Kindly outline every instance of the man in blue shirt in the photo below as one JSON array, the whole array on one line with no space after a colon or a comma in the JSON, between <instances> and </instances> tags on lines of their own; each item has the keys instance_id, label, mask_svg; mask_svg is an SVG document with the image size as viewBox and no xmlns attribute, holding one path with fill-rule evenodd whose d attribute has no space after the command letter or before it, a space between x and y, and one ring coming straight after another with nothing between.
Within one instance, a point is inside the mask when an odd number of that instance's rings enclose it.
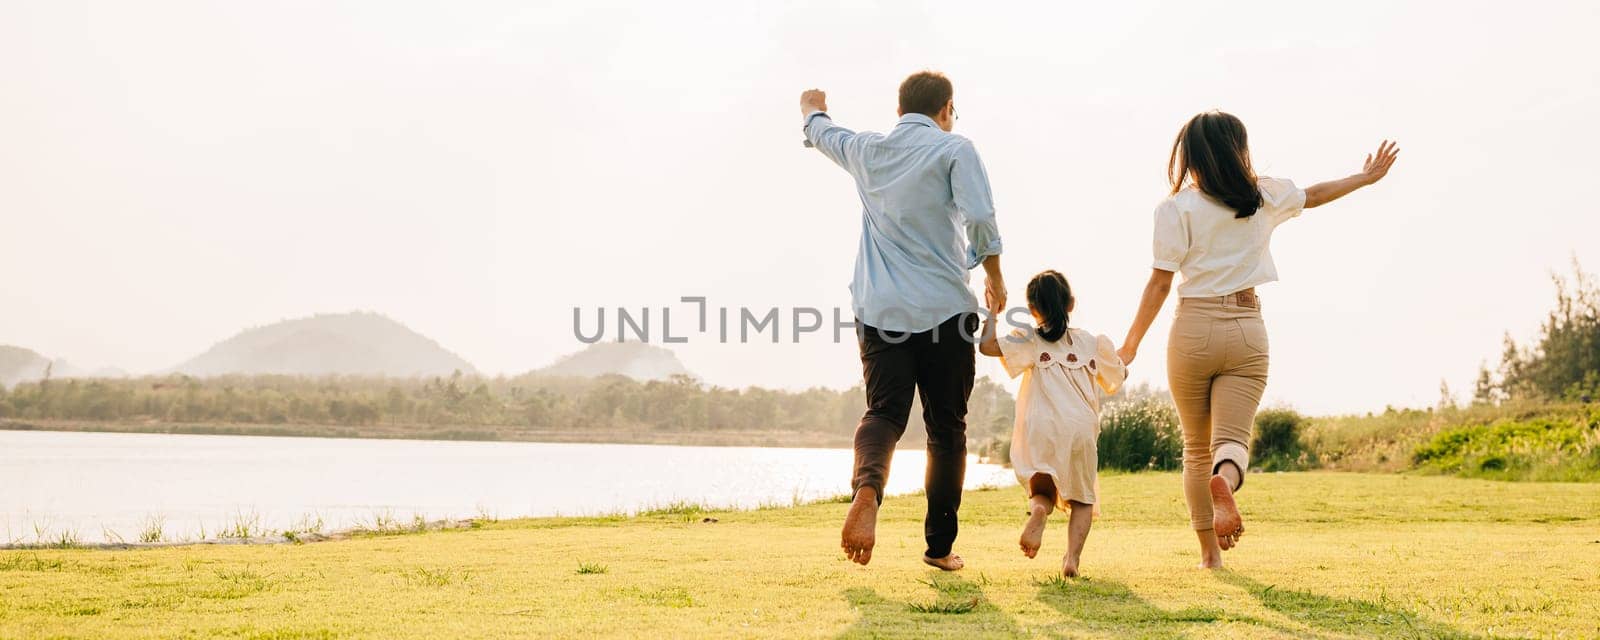
<instances>
[{"instance_id":1,"label":"man in blue shirt","mask_svg":"<svg viewBox=\"0 0 1600 640\"><path fill-rule=\"evenodd\" d=\"M953 550L966 461L965 415L975 373L974 337L978 329L978 302L968 287L968 270L983 265L988 308L1004 308L1006 293L999 263L1001 247L987 175L971 141L950 133L956 118L951 81L937 72L919 72L907 78L899 88L899 123L887 134L853 131L832 123L823 91L807 90L800 97L806 141L853 176L862 206L862 233L851 287L868 407L855 433L854 498L842 532L841 546L853 562L868 564L874 546L876 517L892 453L906 426L914 393L920 392L928 444L926 539L925 563L946 570L959 570L965 563Z\"/></svg>"}]
</instances>

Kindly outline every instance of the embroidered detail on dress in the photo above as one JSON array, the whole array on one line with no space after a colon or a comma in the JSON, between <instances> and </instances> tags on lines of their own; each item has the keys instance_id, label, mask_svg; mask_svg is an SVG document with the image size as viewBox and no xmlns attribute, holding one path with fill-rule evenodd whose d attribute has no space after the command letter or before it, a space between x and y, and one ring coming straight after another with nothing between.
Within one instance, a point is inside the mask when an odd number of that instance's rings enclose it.
<instances>
[{"instance_id":1,"label":"embroidered detail on dress","mask_svg":"<svg viewBox=\"0 0 1600 640\"><path fill-rule=\"evenodd\" d=\"M1072 353L1067 353L1067 361L1074 363L1078 361L1076 354Z\"/></svg>"},{"instance_id":2,"label":"embroidered detail on dress","mask_svg":"<svg viewBox=\"0 0 1600 640\"><path fill-rule=\"evenodd\" d=\"M1096 365L1094 360L1092 358L1088 363L1088 367L1091 369L1095 369Z\"/></svg>"},{"instance_id":3,"label":"embroidered detail on dress","mask_svg":"<svg viewBox=\"0 0 1600 640\"><path fill-rule=\"evenodd\" d=\"M1040 358L1040 362L1051 362L1051 355L1048 353L1041 353Z\"/></svg>"}]
</instances>

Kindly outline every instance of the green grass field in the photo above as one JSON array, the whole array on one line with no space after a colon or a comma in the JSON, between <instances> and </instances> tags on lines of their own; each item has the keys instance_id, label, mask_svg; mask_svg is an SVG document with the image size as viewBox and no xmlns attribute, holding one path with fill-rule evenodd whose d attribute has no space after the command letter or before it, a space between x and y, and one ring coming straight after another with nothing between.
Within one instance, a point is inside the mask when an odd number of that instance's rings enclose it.
<instances>
[{"instance_id":1,"label":"green grass field","mask_svg":"<svg viewBox=\"0 0 1600 640\"><path fill-rule=\"evenodd\" d=\"M836 502L761 511L704 513L683 509L632 518L540 519L487 523L478 528L299 545L187 547L114 551L80 549L0 551L0 638L68 637L411 638L462 637L897 637L1402 638L1600 637L1600 484L1509 483L1426 476L1298 473L1252 475L1241 497L1250 531L1225 572L1198 571L1176 475L1107 475L1105 512L1091 535L1081 580L1055 578L1065 532L1056 521L1039 560L1026 560L1015 548L1024 502L1016 488L967 493L958 550L968 558L968 570L945 575L920 565L920 497L888 499L871 567L847 564L837 549L837 527L847 505Z\"/></svg>"}]
</instances>

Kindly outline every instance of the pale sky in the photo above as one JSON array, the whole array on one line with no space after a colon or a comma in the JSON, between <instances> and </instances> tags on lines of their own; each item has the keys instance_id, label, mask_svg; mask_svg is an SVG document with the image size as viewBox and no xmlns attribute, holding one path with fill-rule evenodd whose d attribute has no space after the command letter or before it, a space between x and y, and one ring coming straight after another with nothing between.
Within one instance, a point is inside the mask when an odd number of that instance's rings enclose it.
<instances>
[{"instance_id":1,"label":"pale sky","mask_svg":"<svg viewBox=\"0 0 1600 640\"><path fill-rule=\"evenodd\" d=\"M1592 204L1600 129L1600 3L1343 3L1320 7L1280 3L755 3L75 2L0 2L0 340L82 365L145 372L172 366L246 327L321 312L376 310L415 328L492 374L524 372L581 347L571 329L573 306L675 307L674 334L690 320L679 296L705 295L712 306L844 307L860 226L860 206L847 175L799 143L798 91L823 87L837 122L863 130L892 127L898 80L923 67L943 70L955 81L959 133L974 140L993 181L1009 285L1018 302L1028 276L1047 267L1064 271L1080 296L1073 324L1121 340L1149 271L1151 211L1165 193L1165 163L1174 132L1194 112L1221 107L1246 121L1258 171L1305 185L1350 174L1385 136L1404 149L1387 181L1282 226L1273 245L1282 282L1261 288L1274 356L1267 400L1319 414L1434 404L1442 378L1465 397L1480 361L1496 362L1503 332L1529 339L1554 298L1548 275L1577 258L1600 271L1600 208ZM726 344L695 335L674 350L708 382L728 386L845 387L861 379L854 343ZM1133 367L1133 379L1162 385L1170 301ZM979 375L1004 376L996 362L984 360Z\"/></svg>"}]
</instances>

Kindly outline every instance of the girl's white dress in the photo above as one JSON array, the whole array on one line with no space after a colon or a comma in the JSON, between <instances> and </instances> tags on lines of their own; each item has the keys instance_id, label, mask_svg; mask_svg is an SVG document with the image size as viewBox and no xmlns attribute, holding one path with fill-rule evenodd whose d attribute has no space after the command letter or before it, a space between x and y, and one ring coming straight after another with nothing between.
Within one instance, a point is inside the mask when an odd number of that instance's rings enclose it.
<instances>
[{"instance_id":1,"label":"girl's white dress","mask_svg":"<svg viewBox=\"0 0 1600 640\"><path fill-rule=\"evenodd\" d=\"M1100 390L1114 394L1126 378L1126 369L1115 350L1115 344L1106 336L1096 336L1080 329L1071 329L1056 342L1047 342L1032 328L1019 329L997 340L1005 369L1011 377L1024 376L1016 406L1016 418L1010 453L1017 477L1026 489L1034 474L1049 474L1057 488L1058 506L1069 509L1068 501L1096 504L1097 439L1099 431Z\"/></svg>"}]
</instances>

